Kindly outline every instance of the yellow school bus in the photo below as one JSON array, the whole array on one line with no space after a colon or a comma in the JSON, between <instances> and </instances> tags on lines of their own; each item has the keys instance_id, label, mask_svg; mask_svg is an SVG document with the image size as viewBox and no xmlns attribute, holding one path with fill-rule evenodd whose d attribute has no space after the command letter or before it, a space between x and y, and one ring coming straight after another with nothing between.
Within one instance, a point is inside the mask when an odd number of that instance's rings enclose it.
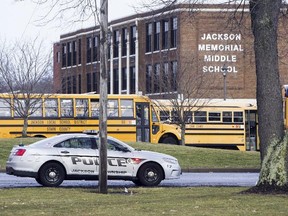
<instances>
[{"instance_id":1,"label":"yellow school bus","mask_svg":"<svg viewBox=\"0 0 288 216\"><path fill-rule=\"evenodd\" d=\"M232 149L237 149L242 151L259 150L258 133L258 121L256 104L256 100L252 99L229 99L225 100L221 99L200 99L192 106L188 107L182 106L182 112L185 112L185 144L187 145L201 147L212 147ZM154 100L155 105L161 121L175 125L179 123L178 117L180 109L175 108L175 102L173 106L171 100Z\"/></svg>"},{"instance_id":2,"label":"yellow school bus","mask_svg":"<svg viewBox=\"0 0 288 216\"><path fill-rule=\"evenodd\" d=\"M99 108L100 110L99 94L53 94L49 95L42 95L38 99L35 95L33 100L36 101L30 109L34 109L28 119L28 124L27 135L33 137L49 137L57 134L66 133L74 133L81 132L85 130L99 130ZM180 140L180 132L176 126L167 124L161 123L158 116L152 106L151 101L148 97L137 95L108 95L107 109L108 113L107 118L107 134L124 141L136 141L156 143L168 143L179 144ZM24 105L26 99L20 95L17 95L17 100L12 94L0 94L0 138L6 138L21 137L24 119L17 112L16 104L16 100L20 101Z\"/></svg>"}]
</instances>

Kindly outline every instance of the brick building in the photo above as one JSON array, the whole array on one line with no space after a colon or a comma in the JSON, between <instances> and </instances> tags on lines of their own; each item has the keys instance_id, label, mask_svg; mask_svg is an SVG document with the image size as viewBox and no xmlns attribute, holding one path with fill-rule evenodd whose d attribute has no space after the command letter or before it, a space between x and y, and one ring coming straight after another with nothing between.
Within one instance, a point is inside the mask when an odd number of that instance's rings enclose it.
<instances>
[{"instance_id":1,"label":"brick building","mask_svg":"<svg viewBox=\"0 0 288 216\"><path fill-rule=\"evenodd\" d=\"M193 7L186 5L178 5L172 8L139 14L112 21L108 24L111 35L111 44L109 50L109 75L108 92L116 94L129 94L142 92L153 97L164 97L173 93L183 95L188 88L194 87L193 97L222 98L225 85L227 98L256 98L256 84L255 63L253 53L253 38L250 28L250 17L248 8L235 14L235 5L214 5L199 5ZM100 37L99 26L83 29L60 36L60 41L54 45L54 92L69 93L99 92L100 68ZM287 39L280 35L288 35L285 31L285 19L280 22L279 42L280 72L281 84L288 84L287 64L285 63ZM224 78L223 71L227 72Z\"/></svg>"}]
</instances>

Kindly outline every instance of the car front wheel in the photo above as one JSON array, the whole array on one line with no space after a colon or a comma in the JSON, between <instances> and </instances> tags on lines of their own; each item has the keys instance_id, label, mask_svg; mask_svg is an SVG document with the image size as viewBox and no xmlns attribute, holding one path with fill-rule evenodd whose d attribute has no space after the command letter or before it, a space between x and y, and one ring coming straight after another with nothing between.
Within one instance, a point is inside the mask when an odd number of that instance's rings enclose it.
<instances>
[{"instance_id":1,"label":"car front wheel","mask_svg":"<svg viewBox=\"0 0 288 216\"><path fill-rule=\"evenodd\" d=\"M144 186L156 186L163 180L164 176L162 169L159 164L153 163L147 163L143 165L142 166L139 170L138 174L139 182Z\"/></svg>"},{"instance_id":2,"label":"car front wheel","mask_svg":"<svg viewBox=\"0 0 288 216\"><path fill-rule=\"evenodd\" d=\"M59 164L54 162L52 162L44 165L43 166L40 170L39 173L39 179L42 185L48 187L56 187L60 185L64 180L65 176L65 172L63 167Z\"/></svg>"}]
</instances>

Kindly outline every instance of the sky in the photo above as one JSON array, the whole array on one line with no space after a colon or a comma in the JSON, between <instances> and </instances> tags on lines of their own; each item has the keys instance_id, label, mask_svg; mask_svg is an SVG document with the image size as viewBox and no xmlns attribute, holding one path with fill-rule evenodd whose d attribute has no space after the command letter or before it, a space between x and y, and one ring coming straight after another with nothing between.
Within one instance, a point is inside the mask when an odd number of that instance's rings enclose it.
<instances>
[{"instance_id":1,"label":"sky","mask_svg":"<svg viewBox=\"0 0 288 216\"><path fill-rule=\"evenodd\" d=\"M89 23L87 22L83 24L77 24L73 25L73 28L64 21L60 22L50 22L44 26L43 23L38 21L48 8L48 6L45 8L34 3L31 1L38 1L36 0L1 0L0 15L0 41L15 43L17 41L25 40L26 41L33 40L37 37L41 41L43 41L46 46L52 49L53 43L54 43L60 40L60 35L77 30L83 28L92 26L93 22ZM139 10L139 5L143 5L142 2L146 0L108 0L108 21L131 15L136 13L135 7ZM221 1L219 0L205 0L211 3L214 1ZM181 0L178 0L179 3Z\"/></svg>"},{"instance_id":2,"label":"sky","mask_svg":"<svg viewBox=\"0 0 288 216\"><path fill-rule=\"evenodd\" d=\"M72 27L76 29L73 29L67 25L64 21L61 25L55 22L51 22L45 25L38 21L43 13L44 8L37 5L30 0L19 1L11 0L1 0L0 15L0 41L11 42L22 40L33 40L37 37L39 38L52 48L53 43L60 40L60 35L78 29L85 27L90 27L92 24L87 23L86 24L79 24ZM136 0L109 0L108 12L109 16L108 20L111 20L131 15L136 13L134 7Z\"/></svg>"}]
</instances>

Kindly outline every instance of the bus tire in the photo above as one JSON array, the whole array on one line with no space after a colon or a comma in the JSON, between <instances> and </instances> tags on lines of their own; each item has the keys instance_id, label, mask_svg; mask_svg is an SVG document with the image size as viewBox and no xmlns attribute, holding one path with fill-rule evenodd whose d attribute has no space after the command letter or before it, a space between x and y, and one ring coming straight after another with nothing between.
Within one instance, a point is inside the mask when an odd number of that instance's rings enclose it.
<instances>
[{"instance_id":1,"label":"bus tire","mask_svg":"<svg viewBox=\"0 0 288 216\"><path fill-rule=\"evenodd\" d=\"M150 187L155 186L157 186L164 178L164 176L162 168L158 164L154 163L147 163L143 165L142 165L138 171L138 175L139 181L141 185Z\"/></svg>"},{"instance_id":2,"label":"bus tire","mask_svg":"<svg viewBox=\"0 0 288 216\"><path fill-rule=\"evenodd\" d=\"M58 163L54 162L50 162L45 164L41 167L41 168L39 172L39 179L42 185L48 187L56 187L58 186L64 181L65 177L65 171L62 165Z\"/></svg>"},{"instance_id":3,"label":"bus tire","mask_svg":"<svg viewBox=\"0 0 288 216\"><path fill-rule=\"evenodd\" d=\"M176 139L170 136L166 137L162 140L162 142L160 143L169 144L177 145L178 143Z\"/></svg>"}]
</instances>

